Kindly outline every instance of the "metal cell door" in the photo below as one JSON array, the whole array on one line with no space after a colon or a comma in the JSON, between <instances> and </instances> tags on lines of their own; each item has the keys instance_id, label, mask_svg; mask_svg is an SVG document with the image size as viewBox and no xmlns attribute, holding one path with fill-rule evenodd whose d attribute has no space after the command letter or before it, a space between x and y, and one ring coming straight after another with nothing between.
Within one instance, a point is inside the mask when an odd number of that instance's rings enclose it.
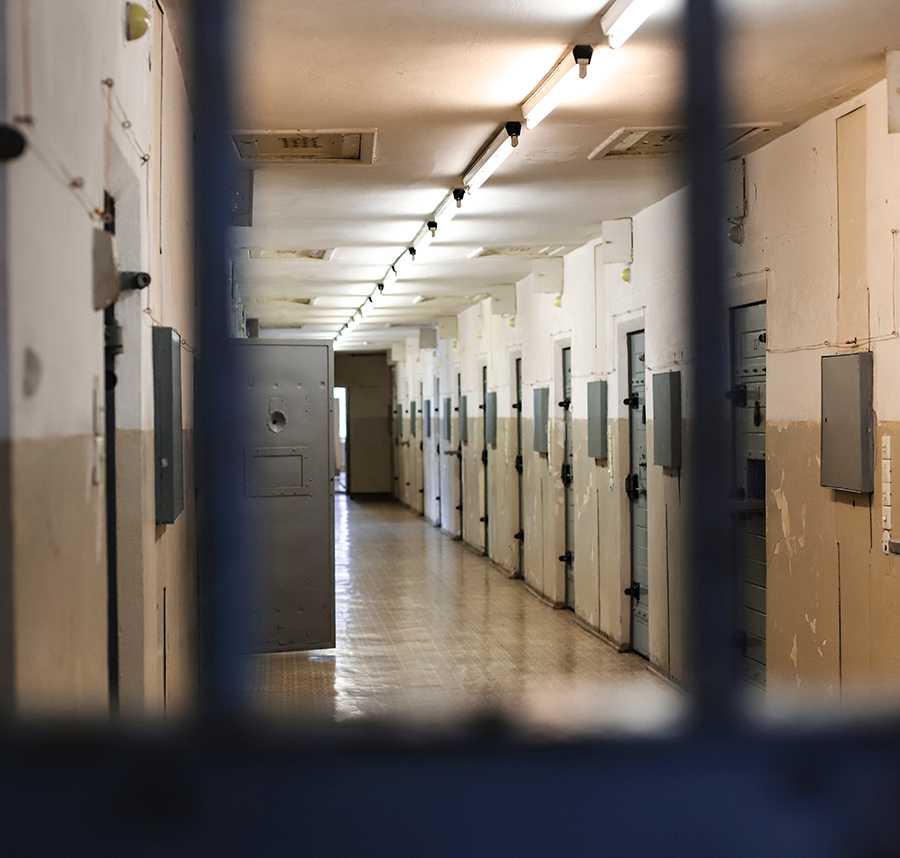
<instances>
[{"instance_id":1,"label":"metal cell door","mask_svg":"<svg viewBox=\"0 0 900 858\"><path fill-rule=\"evenodd\" d=\"M488 366L482 366L482 398L481 403L483 434L482 465L483 473L483 509L484 513L481 521L484 527L484 554L489 556L489 479L488 456L488 428L487 411L488 389Z\"/></svg>"},{"instance_id":2,"label":"metal cell door","mask_svg":"<svg viewBox=\"0 0 900 858\"><path fill-rule=\"evenodd\" d=\"M253 647L261 651L305 650L335 646L334 532L332 487L329 464L331 460L331 400L333 384L330 346L317 344L286 344L282 341L250 339L234 341L241 352L241 389L237 395L241 429L236 435L245 445L234 450L235 465L243 471L242 524L251 539L250 572L256 588L252 625Z\"/></svg>"},{"instance_id":3,"label":"metal cell door","mask_svg":"<svg viewBox=\"0 0 900 858\"><path fill-rule=\"evenodd\" d=\"M631 584L625 591L631 598L632 648L641 655L649 658L648 528L645 381L645 335L642 330L628 335L628 396L624 401L628 407L629 435L629 474L626 478L626 489L630 502L631 573Z\"/></svg>"},{"instance_id":4,"label":"metal cell door","mask_svg":"<svg viewBox=\"0 0 900 858\"><path fill-rule=\"evenodd\" d=\"M516 413L516 450L515 467L517 474L517 495L518 527L515 537L518 542L518 554L517 573L520 577L524 577L524 476L523 439L523 427L522 368L522 358L515 358L515 400L513 407Z\"/></svg>"},{"instance_id":5,"label":"metal cell door","mask_svg":"<svg viewBox=\"0 0 900 858\"><path fill-rule=\"evenodd\" d=\"M744 652L743 664L746 680L764 688L766 679L766 488L765 465L766 437L766 304L760 303L733 309L732 314L732 380L734 476L737 567L739 571L740 617Z\"/></svg>"},{"instance_id":6,"label":"metal cell door","mask_svg":"<svg viewBox=\"0 0 900 858\"><path fill-rule=\"evenodd\" d=\"M571 398L572 387L571 380L571 347L562 348L563 399L559 404L564 411L564 458L562 470L562 480L564 488L564 524L565 552L560 559L565 563L565 606L574 610L575 604L574 579L574 516L572 419Z\"/></svg>"},{"instance_id":7,"label":"metal cell door","mask_svg":"<svg viewBox=\"0 0 900 858\"><path fill-rule=\"evenodd\" d=\"M464 481L463 446L464 429L463 424L462 403L463 399L462 388L461 374L457 373L457 405L456 410L459 415L458 426L457 452L458 474L458 502L456 508L458 514L459 528L459 536L462 537L463 533Z\"/></svg>"},{"instance_id":8,"label":"metal cell door","mask_svg":"<svg viewBox=\"0 0 900 858\"><path fill-rule=\"evenodd\" d=\"M436 376L434 386L434 426L433 435L435 447L435 466L436 488L435 496L436 506L436 514L435 525L440 528L442 524L442 487L441 470L442 466L441 459L441 443L440 386L440 380Z\"/></svg>"}]
</instances>

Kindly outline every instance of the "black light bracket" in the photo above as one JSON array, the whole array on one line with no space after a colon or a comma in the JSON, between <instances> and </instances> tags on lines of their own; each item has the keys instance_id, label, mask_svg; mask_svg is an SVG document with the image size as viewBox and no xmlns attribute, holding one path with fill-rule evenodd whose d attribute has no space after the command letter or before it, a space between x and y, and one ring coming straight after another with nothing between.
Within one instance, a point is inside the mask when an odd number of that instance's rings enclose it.
<instances>
[{"instance_id":1,"label":"black light bracket","mask_svg":"<svg viewBox=\"0 0 900 858\"><path fill-rule=\"evenodd\" d=\"M512 145L514 148L518 146L519 139L522 133L522 123L518 121L510 121L505 124L505 129L511 139Z\"/></svg>"},{"instance_id":2,"label":"black light bracket","mask_svg":"<svg viewBox=\"0 0 900 858\"><path fill-rule=\"evenodd\" d=\"M573 52L573 57L579 68L579 78L584 79L587 75L587 67L591 62L593 54L593 47L588 44L579 44L574 47Z\"/></svg>"},{"instance_id":3,"label":"black light bracket","mask_svg":"<svg viewBox=\"0 0 900 858\"><path fill-rule=\"evenodd\" d=\"M453 197L456 202L457 208L461 208L464 199L466 194L465 188L461 187L453 188Z\"/></svg>"}]
</instances>

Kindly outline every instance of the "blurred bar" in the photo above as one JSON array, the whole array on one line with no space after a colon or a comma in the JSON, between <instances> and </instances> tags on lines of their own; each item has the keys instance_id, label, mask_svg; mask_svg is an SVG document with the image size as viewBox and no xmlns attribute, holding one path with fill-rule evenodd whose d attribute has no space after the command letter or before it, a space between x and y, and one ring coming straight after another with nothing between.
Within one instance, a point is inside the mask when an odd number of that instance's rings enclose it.
<instances>
[{"instance_id":1,"label":"blurred bar","mask_svg":"<svg viewBox=\"0 0 900 858\"><path fill-rule=\"evenodd\" d=\"M723 726L736 714L738 689L737 662L736 598L732 523L729 510L728 480L722 477L730 472L730 429L727 406L729 352L724 293L723 120L722 41L725 36L716 0L687 0L684 43L686 71L685 116L688 129L686 176L689 186L689 211L687 245L689 264L690 389L693 402L689 447L690 463L687 510L688 634L687 648L696 723L703 728L717 721Z\"/></svg>"}]
</instances>

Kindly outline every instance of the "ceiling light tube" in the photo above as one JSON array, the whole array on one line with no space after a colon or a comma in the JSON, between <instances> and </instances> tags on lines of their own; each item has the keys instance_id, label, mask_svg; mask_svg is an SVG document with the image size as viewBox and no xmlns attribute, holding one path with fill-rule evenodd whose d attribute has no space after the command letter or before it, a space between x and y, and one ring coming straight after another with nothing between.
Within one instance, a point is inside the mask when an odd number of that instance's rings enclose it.
<instances>
[{"instance_id":1,"label":"ceiling light tube","mask_svg":"<svg viewBox=\"0 0 900 858\"><path fill-rule=\"evenodd\" d=\"M415 251L416 257L420 258L419 255L430 246L434 239L434 236L428 226L425 224L416 236L411 249Z\"/></svg>"},{"instance_id":2,"label":"ceiling light tube","mask_svg":"<svg viewBox=\"0 0 900 858\"><path fill-rule=\"evenodd\" d=\"M609 46L614 49L621 47L643 24L660 6L660 0L616 0L601 19L601 27L608 40Z\"/></svg>"},{"instance_id":3,"label":"ceiling light tube","mask_svg":"<svg viewBox=\"0 0 900 858\"><path fill-rule=\"evenodd\" d=\"M512 153L514 148L512 138L506 126L488 145L483 152L472 165L463 178L463 183L467 191L471 193L477 190L493 175Z\"/></svg>"},{"instance_id":4,"label":"ceiling light tube","mask_svg":"<svg viewBox=\"0 0 900 858\"><path fill-rule=\"evenodd\" d=\"M568 97L576 86L579 79L583 79L587 74L587 68L593 56L593 48L589 45L577 45L570 51L556 65L528 99L521 106L527 129L534 129L561 103Z\"/></svg>"},{"instance_id":5,"label":"ceiling light tube","mask_svg":"<svg viewBox=\"0 0 900 858\"><path fill-rule=\"evenodd\" d=\"M383 291L388 291L395 285L398 279L398 275L395 266L392 265L385 276L382 283L383 287Z\"/></svg>"}]
</instances>

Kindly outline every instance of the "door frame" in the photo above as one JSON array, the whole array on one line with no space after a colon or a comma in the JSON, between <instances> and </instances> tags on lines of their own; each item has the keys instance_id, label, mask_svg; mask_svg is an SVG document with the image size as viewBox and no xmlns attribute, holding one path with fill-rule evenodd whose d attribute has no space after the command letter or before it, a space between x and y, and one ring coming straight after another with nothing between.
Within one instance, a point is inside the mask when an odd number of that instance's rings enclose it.
<instances>
[{"instance_id":1,"label":"door frame","mask_svg":"<svg viewBox=\"0 0 900 858\"><path fill-rule=\"evenodd\" d=\"M558 403L565 399L565 381L563 371L563 351L568 348L570 352L570 368L573 355L572 335L568 334L554 339L553 352L553 395L550 405L555 420L561 412L565 431L565 413ZM561 532L556 534L556 546L553 557L564 556L566 551L566 488L562 483L562 468L566 461L560 461L559 466L559 487L562 493L563 510L561 525ZM557 560L558 567L557 578L557 591L559 604L568 609L566 602L566 575L567 563ZM575 559L572 564L573 593L571 610L574 610L575 568Z\"/></svg>"},{"instance_id":2,"label":"door frame","mask_svg":"<svg viewBox=\"0 0 900 858\"><path fill-rule=\"evenodd\" d=\"M522 455L522 474L516 473L517 507L517 530L513 537L517 544L515 578L524 578L525 538L525 530L524 489L524 473L526 465L524 423L524 392L525 388L524 365L524 358L521 348L517 347L508 353L508 362L510 385L510 410L515 421L513 443L514 447L513 468L515 473L515 455ZM519 385L521 389L520 408L516 409L517 380L516 367L517 361L520 362L521 370ZM523 538L515 539L518 533L524 534Z\"/></svg>"}]
</instances>

